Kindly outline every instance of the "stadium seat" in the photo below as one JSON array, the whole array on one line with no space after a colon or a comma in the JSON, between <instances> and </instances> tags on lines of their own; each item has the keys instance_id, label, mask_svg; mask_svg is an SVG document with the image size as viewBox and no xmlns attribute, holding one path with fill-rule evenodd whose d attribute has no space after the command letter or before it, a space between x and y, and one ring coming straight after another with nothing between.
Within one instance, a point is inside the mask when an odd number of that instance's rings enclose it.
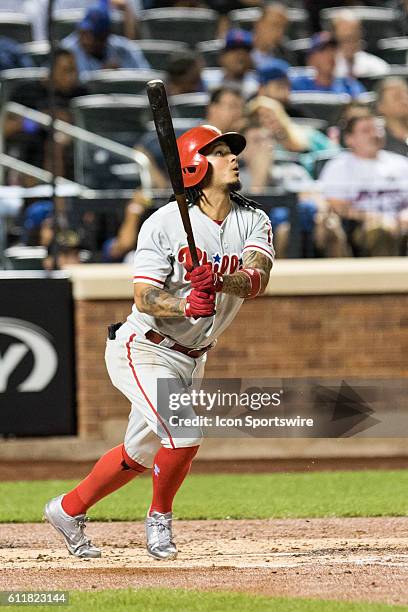
<instances>
[{"instance_id":1,"label":"stadium seat","mask_svg":"<svg viewBox=\"0 0 408 612\"><path fill-rule=\"evenodd\" d=\"M369 92L374 92L380 82L385 76L387 77L391 76L400 77L408 81L408 65L396 65L391 65L389 70L386 75L380 75L361 77L359 79L364 85Z\"/></svg>"},{"instance_id":2,"label":"stadium seat","mask_svg":"<svg viewBox=\"0 0 408 612\"><path fill-rule=\"evenodd\" d=\"M72 108L75 124L85 129L130 147L134 146L145 132L147 123L151 118L147 98L140 96L111 94L113 95L91 95L75 98L72 102ZM74 155L75 177L78 182L93 189L123 189L135 187L133 175L119 175L116 171L117 167L130 164L129 160L118 154L110 152L90 144L75 140L74 149Z\"/></svg>"},{"instance_id":3,"label":"stadium seat","mask_svg":"<svg viewBox=\"0 0 408 612\"><path fill-rule=\"evenodd\" d=\"M44 80L48 75L48 69L44 67L38 68L21 68L11 69L0 72L1 90L1 103L0 108L4 108L4 105L8 103L13 94L13 93L17 86L28 82Z\"/></svg>"},{"instance_id":4,"label":"stadium seat","mask_svg":"<svg viewBox=\"0 0 408 612\"><path fill-rule=\"evenodd\" d=\"M22 51L31 58L32 62L36 67L40 67L46 65L49 60L49 55L50 49L48 41L36 41L32 42L26 43L22 45Z\"/></svg>"},{"instance_id":5,"label":"stadium seat","mask_svg":"<svg viewBox=\"0 0 408 612\"><path fill-rule=\"evenodd\" d=\"M153 79L164 79L164 73L159 71L153 70L121 69L116 69L112 70L99 70L86 73L86 80L84 81L91 94L122 94L145 95L147 82Z\"/></svg>"},{"instance_id":6,"label":"stadium seat","mask_svg":"<svg viewBox=\"0 0 408 612\"><path fill-rule=\"evenodd\" d=\"M335 125L338 121L342 111L346 105L350 102L351 98L347 94L305 93L295 92L291 94L291 101L292 105L298 108L309 117L313 119L325 120L329 125Z\"/></svg>"},{"instance_id":7,"label":"stadium seat","mask_svg":"<svg viewBox=\"0 0 408 612\"><path fill-rule=\"evenodd\" d=\"M43 262L47 255L47 249L42 246L14 246L4 250L4 255L11 269L16 270L43 270Z\"/></svg>"},{"instance_id":8,"label":"stadium seat","mask_svg":"<svg viewBox=\"0 0 408 612\"><path fill-rule=\"evenodd\" d=\"M338 155L339 151L335 150L328 150L317 152L313 154L314 159L313 168L313 178L317 181L326 163Z\"/></svg>"},{"instance_id":9,"label":"stadium seat","mask_svg":"<svg viewBox=\"0 0 408 612\"><path fill-rule=\"evenodd\" d=\"M288 30L288 37L291 39L298 39L305 38L310 35L309 28L309 22L307 13L304 9L288 8L289 23ZM233 27L238 27L248 30L252 30L254 23L258 20L261 15L262 11L259 7L252 7L230 11L229 16Z\"/></svg>"},{"instance_id":10,"label":"stadium seat","mask_svg":"<svg viewBox=\"0 0 408 612\"><path fill-rule=\"evenodd\" d=\"M224 41L221 39L215 39L217 40L204 41L198 44L196 48L203 58L206 66L210 68L214 68L219 67L218 61L219 53L223 49L224 45Z\"/></svg>"},{"instance_id":11,"label":"stadium seat","mask_svg":"<svg viewBox=\"0 0 408 612\"><path fill-rule=\"evenodd\" d=\"M377 45L378 49L378 53L384 60L390 64L407 65L408 49L408 37L394 37L392 38L385 38L378 41Z\"/></svg>"},{"instance_id":12,"label":"stadium seat","mask_svg":"<svg viewBox=\"0 0 408 612\"><path fill-rule=\"evenodd\" d=\"M214 11L209 9L189 8L169 8L163 9L159 8L142 11L139 22L142 34L142 38L151 39L178 41L186 43L191 47L195 47L200 42L214 39L216 35L218 19L218 14Z\"/></svg>"},{"instance_id":13,"label":"stadium seat","mask_svg":"<svg viewBox=\"0 0 408 612\"><path fill-rule=\"evenodd\" d=\"M169 101L174 117L185 119L204 119L206 113L206 109L209 101L209 97L207 93L193 93L189 94L182 94L170 96Z\"/></svg>"},{"instance_id":14,"label":"stadium seat","mask_svg":"<svg viewBox=\"0 0 408 612\"><path fill-rule=\"evenodd\" d=\"M177 52L181 52L189 50L189 46L186 44L179 41L157 40L151 40L141 39L136 42L153 70L163 70L165 67L170 55Z\"/></svg>"},{"instance_id":15,"label":"stadium seat","mask_svg":"<svg viewBox=\"0 0 408 612\"><path fill-rule=\"evenodd\" d=\"M75 30L77 25L81 20L85 13L85 7L84 9L56 10L54 14L55 26L55 36L57 40L61 40L70 34ZM112 31L116 34L123 34L123 17L119 12L115 11L111 14L112 20Z\"/></svg>"},{"instance_id":16,"label":"stadium seat","mask_svg":"<svg viewBox=\"0 0 408 612\"><path fill-rule=\"evenodd\" d=\"M399 22L400 17L398 11L392 8L385 7L351 6L347 9L352 11L357 18L361 20L363 28L363 37L367 45L367 50L373 53L377 53L377 41L380 39L398 36L401 32ZM335 14L340 8L328 8L322 10L320 13L322 25L324 29L330 29L330 24Z\"/></svg>"},{"instance_id":17,"label":"stadium seat","mask_svg":"<svg viewBox=\"0 0 408 612\"><path fill-rule=\"evenodd\" d=\"M302 256L302 248L299 213L298 210L298 194L286 192L279 189L268 189L265 193L259 194L246 193L247 197L254 200L268 215L273 208L280 207L287 208L289 213L290 233L287 256L289 258L297 258Z\"/></svg>"},{"instance_id":18,"label":"stadium seat","mask_svg":"<svg viewBox=\"0 0 408 612\"><path fill-rule=\"evenodd\" d=\"M289 50L296 55L296 66L304 66L306 63L306 52L309 47L310 43L310 38L300 38L302 39L291 40L287 41L286 45Z\"/></svg>"},{"instance_id":19,"label":"stadium seat","mask_svg":"<svg viewBox=\"0 0 408 612\"><path fill-rule=\"evenodd\" d=\"M24 43L32 41L33 37L32 32L32 26L30 20L25 14L2 12L0 10L0 36L11 38L20 43Z\"/></svg>"}]
</instances>

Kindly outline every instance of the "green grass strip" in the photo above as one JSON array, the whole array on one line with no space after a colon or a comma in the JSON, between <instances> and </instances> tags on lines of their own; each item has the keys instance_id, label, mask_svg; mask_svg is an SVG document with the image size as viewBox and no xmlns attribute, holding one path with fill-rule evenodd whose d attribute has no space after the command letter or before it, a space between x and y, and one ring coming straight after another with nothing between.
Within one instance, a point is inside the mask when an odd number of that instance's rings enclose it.
<instances>
[{"instance_id":1,"label":"green grass strip","mask_svg":"<svg viewBox=\"0 0 408 612\"><path fill-rule=\"evenodd\" d=\"M408 512L408 470L390 471L360 471L240 475L235 474L201 475L190 475L177 495L174 511L175 517L183 519L238 519L261 518L406 516ZM43 505L48 499L73 487L78 481L51 481L0 482L0 522L35 522L41 520ZM144 519L151 495L151 478L138 478L97 504L89 513L94 520L139 520Z\"/></svg>"},{"instance_id":2,"label":"green grass strip","mask_svg":"<svg viewBox=\"0 0 408 612\"><path fill-rule=\"evenodd\" d=\"M97 592L71 592L69 606L23 606L27 610L66 610L70 612L84 611L103 612L130 610L146 612L293 612L407 612L408 607L380 604L356 603L288 598L272 598L238 593L195 591L176 589L149 589L129 590L109 590ZM2 606L1 610L12 610L16 607Z\"/></svg>"}]
</instances>

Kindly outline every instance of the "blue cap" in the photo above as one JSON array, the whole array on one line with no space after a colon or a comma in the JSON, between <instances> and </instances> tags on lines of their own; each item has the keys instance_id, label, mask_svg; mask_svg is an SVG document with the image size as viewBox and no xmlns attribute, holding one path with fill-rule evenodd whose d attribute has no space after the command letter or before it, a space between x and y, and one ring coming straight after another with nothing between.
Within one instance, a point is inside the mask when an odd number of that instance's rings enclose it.
<instances>
[{"instance_id":1,"label":"blue cap","mask_svg":"<svg viewBox=\"0 0 408 612\"><path fill-rule=\"evenodd\" d=\"M329 46L333 46L333 47L337 46L337 41L330 32L324 31L316 33L311 37L309 42L309 46L306 51L307 55L309 55L314 52L321 50Z\"/></svg>"},{"instance_id":2,"label":"blue cap","mask_svg":"<svg viewBox=\"0 0 408 612\"><path fill-rule=\"evenodd\" d=\"M279 59L272 59L269 61L264 63L258 70L258 78L261 85L264 85L269 82L274 80L283 79L288 79L288 71L290 67L289 63L283 60Z\"/></svg>"},{"instance_id":3,"label":"blue cap","mask_svg":"<svg viewBox=\"0 0 408 612\"><path fill-rule=\"evenodd\" d=\"M106 8L96 5L89 8L86 12L84 17L78 26L79 29L89 31L96 36L99 36L109 34L111 27L111 20L109 12Z\"/></svg>"},{"instance_id":4,"label":"blue cap","mask_svg":"<svg viewBox=\"0 0 408 612\"><path fill-rule=\"evenodd\" d=\"M252 34L248 31L240 29L232 29L227 32L226 36L225 41L224 51L229 50L241 48L251 50L253 46Z\"/></svg>"},{"instance_id":5,"label":"blue cap","mask_svg":"<svg viewBox=\"0 0 408 612\"><path fill-rule=\"evenodd\" d=\"M52 215L53 209L53 205L51 201L47 200L40 200L28 206L24 214L23 226L26 231L29 231L36 228L40 227L43 221L47 218Z\"/></svg>"}]
</instances>

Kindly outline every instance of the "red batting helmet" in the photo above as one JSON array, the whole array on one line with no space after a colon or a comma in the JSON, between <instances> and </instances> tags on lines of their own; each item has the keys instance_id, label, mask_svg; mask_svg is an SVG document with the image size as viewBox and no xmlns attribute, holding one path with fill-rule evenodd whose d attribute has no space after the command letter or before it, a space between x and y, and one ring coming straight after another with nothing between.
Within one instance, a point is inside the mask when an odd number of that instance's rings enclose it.
<instances>
[{"instance_id":1,"label":"red batting helmet","mask_svg":"<svg viewBox=\"0 0 408 612\"><path fill-rule=\"evenodd\" d=\"M221 140L225 142L230 147L231 151L234 155L238 155L242 152L246 145L246 141L243 136L235 132L231 132L223 133L215 127L208 125L203 125L192 128L180 136L177 141L183 177L184 186L187 188L192 187L200 183L207 173L209 163L207 159L201 152L203 148L212 143Z\"/></svg>"}]
</instances>

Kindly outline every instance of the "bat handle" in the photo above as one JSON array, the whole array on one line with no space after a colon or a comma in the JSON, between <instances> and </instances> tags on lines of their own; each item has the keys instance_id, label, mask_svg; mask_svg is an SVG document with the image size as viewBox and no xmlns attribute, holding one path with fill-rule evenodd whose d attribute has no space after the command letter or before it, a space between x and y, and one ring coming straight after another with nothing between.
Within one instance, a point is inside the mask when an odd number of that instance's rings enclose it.
<instances>
[{"instance_id":1,"label":"bat handle","mask_svg":"<svg viewBox=\"0 0 408 612\"><path fill-rule=\"evenodd\" d=\"M196 268L200 265L196 248L194 241L189 240L189 236L187 236L187 239L190 252L193 265L194 268Z\"/></svg>"},{"instance_id":2,"label":"bat handle","mask_svg":"<svg viewBox=\"0 0 408 612\"><path fill-rule=\"evenodd\" d=\"M186 232L187 240L190 252L193 265L194 269L200 265L196 247L190 219L185 194L182 194L175 194L176 199L178 203L183 225Z\"/></svg>"}]
</instances>

